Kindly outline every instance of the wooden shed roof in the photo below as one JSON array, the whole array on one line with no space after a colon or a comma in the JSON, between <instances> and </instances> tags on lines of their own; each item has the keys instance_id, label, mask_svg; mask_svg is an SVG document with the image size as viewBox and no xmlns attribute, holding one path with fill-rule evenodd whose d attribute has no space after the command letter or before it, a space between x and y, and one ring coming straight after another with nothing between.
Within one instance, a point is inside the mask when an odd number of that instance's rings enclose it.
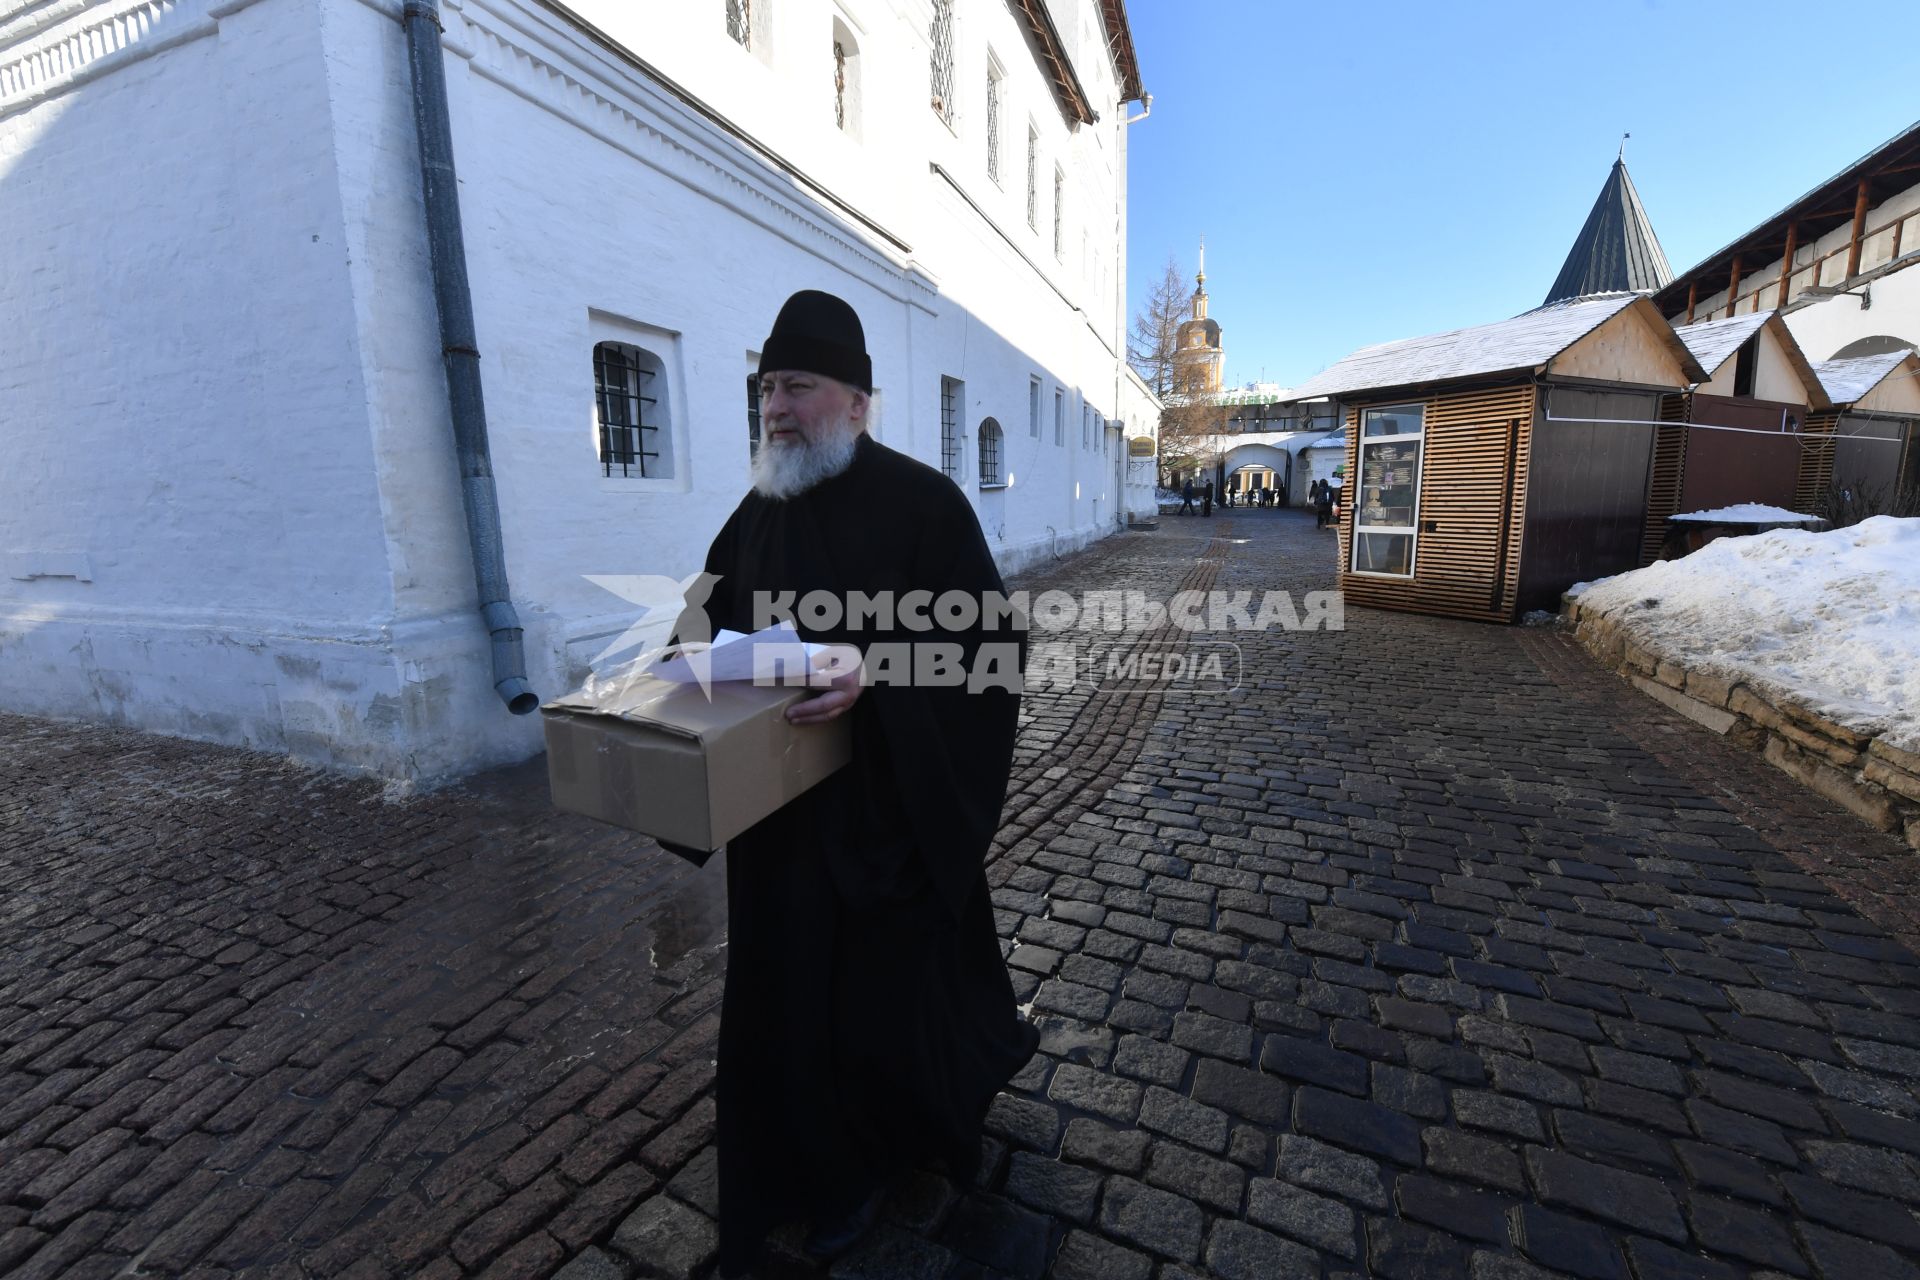
<instances>
[{"instance_id":1,"label":"wooden shed roof","mask_svg":"<svg viewBox=\"0 0 1920 1280\"><path fill-rule=\"evenodd\" d=\"M1810 409L1823 410L1832 406L1831 394L1778 311L1769 309L1676 328L1675 333L1695 356L1711 380L1725 363L1756 333L1764 329L1770 332L1804 388Z\"/></svg>"},{"instance_id":2,"label":"wooden shed roof","mask_svg":"<svg viewBox=\"0 0 1920 1280\"><path fill-rule=\"evenodd\" d=\"M1916 353L1911 350L1905 350L1824 361L1814 365L1815 372L1835 405L1851 405L1865 398L1891 374Z\"/></svg>"},{"instance_id":3,"label":"wooden shed roof","mask_svg":"<svg viewBox=\"0 0 1920 1280\"><path fill-rule=\"evenodd\" d=\"M1670 348L1682 370L1693 380L1706 381L1705 371L1643 294L1619 293L1550 304L1499 322L1362 348L1294 389L1293 400L1330 396L1351 398L1354 393L1488 378L1502 374L1538 372L1571 347L1621 313L1637 306Z\"/></svg>"},{"instance_id":4,"label":"wooden shed roof","mask_svg":"<svg viewBox=\"0 0 1920 1280\"><path fill-rule=\"evenodd\" d=\"M1769 311L1742 313L1736 316L1676 328L1675 332L1699 361L1710 376L1776 313Z\"/></svg>"}]
</instances>

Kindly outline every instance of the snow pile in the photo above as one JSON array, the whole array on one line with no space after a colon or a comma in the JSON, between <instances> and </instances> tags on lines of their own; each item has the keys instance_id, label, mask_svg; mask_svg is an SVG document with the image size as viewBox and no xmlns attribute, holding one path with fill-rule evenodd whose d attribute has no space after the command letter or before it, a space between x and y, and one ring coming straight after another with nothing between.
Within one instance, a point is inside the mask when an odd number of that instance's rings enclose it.
<instances>
[{"instance_id":1,"label":"snow pile","mask_svg":"<svg viewBox=\"0 0 1920 1280\"><path fill-rule=\"evenodd\" d=\"M1883 735L1895 746L1920 752L1920 519L1877 516L1850 527L1826 532L1780 529L1749 536L1722 538L1683 559L1663 562L1597 582L1577 584L1570 592L1583 609L1613 616L1631 629L1637 644L1693 670L1752 683L1770 698L1784 696L1859 732Z\"/></svg>"},{"instance_id":2,"label":"snow pile","mask_svg":"<svg viewBox=\"0 0 1920 1280\"><path fill-rule=\"evenodd\" d=\"M1674 520L1703 522L1804 524L1820 522L1821 518L1762 504L1744 503L1707 511L1683 514L1669 517Z\"/></svg>"}]
</instances>

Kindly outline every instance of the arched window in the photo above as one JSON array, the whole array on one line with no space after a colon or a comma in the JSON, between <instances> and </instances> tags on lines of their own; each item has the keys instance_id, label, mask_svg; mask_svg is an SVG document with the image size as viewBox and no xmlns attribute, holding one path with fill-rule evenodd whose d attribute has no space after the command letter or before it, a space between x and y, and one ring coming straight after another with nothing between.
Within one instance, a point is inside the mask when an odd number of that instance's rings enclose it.
<instances>
[{"instance_id":1,"label":"arched window","mask_svg":"<svg viewBox=\"0 0 1920 1280\"><path fill-rule=\"evenodd\" d=\"M836 17L832 23L832 58L833 116L836 126L850 137L859 138L861 131L861 74L862 66L858 42L844 22Z\"/></svg>"},{"instance_id":2,"label":"arched window","mask_svg":"<svg viewBox=\"0 0 1920 1280\"><path fill-rule=\"evenodd\" d=\"M984 488L997 487L1004 485L1002 467L1002 430L995 417L989 416L982 420L979 428L978 443L980 485Z\"/></svg>"}]
</instances>

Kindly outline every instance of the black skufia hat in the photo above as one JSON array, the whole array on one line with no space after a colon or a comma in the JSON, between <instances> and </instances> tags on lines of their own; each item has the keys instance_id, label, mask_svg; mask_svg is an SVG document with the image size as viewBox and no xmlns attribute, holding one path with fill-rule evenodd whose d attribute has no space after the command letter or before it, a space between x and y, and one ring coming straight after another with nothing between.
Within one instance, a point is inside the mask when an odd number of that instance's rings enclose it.
<instances>
[{"instance_id":1,"label":"black skufia hat","mask_svg":"<svg viewBox=\"0 0 1920 1280\"><path fill-rule=\"evenodd\" d=\"M835 296L818 290L803 290L792 295L782 307L763 348L758 367L761 374L779 371L804 371L830 377L872 394L872 369L860 320L850 304Z\"/></svg>"}]
</instances>

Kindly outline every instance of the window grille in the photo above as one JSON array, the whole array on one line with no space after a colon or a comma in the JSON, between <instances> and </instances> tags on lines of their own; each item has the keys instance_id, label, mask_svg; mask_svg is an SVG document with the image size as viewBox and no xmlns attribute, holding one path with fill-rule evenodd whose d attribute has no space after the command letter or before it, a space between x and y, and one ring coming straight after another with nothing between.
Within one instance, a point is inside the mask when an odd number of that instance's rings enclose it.
<instances>
[{"instance_id":1,"label":"window grille","mask_svg":"<svg viewBox=\"0 0 1920 1280\"><path fill-rule=\"evenodd\" d=\"M958 418L961 383L953 379L941 378L941 443L942 471L949 477L958 480L960 474L961 446Z\"/></svg>"},{"instance_id":2,"label":"window grille","mask_svg":"<svg viewBox=\"0 0 1920 1280\"><path fill-rule=\"evenodd\" d=\"M836 39L833 43L833 51L835 71L834 76L835 125L843 131L847 128L847 114L846 91L847 87L846 68L847 59L843 42Z\"/></svg>"},{"instance_id":3,"label":"window grille","mask_svg":"<svg viewBox=\"0 0 1920 1280\"><path fill-rule=\"evenodd\" d=\"M726 0L726 22L728 35L743 48L752 49L752 0Z\"/></svg>"},{"instance_id":4,"label":"window grille","mask_svg":"<svg viewBox=\"0 0 1920 1280\"><path fill-rule=\"evenodd\" d=\"M1002 76L990 65L988 73L986 104L986 125L987 169L990 179L998 185L1001 181L1000 148L1000 117Z\"/></svg>"},{"instance_id":5,"label":"window grille","mask_svg":"<svg viewBox=\"0 0 1920 1280\"><path fill-rule=\"evenodd\" d=\"M747 416L750 458L757 456L762 440L762 431L759 377L755 374L749 374L746 381L747 393Z\"/></svg>"},{"instance_id":6,"label":"window grille","mask_svg":"<svg viewBox=\"0 0 1920 1280\"><path fill-rule=\"evenodd\" d=\"M1030 127L1028 137L1026 183L1026 217L1029 228L1037 230L1037 174L1038 140L1037 131Z\"/></svg>"},{"instance_id":7,"label":"window grille","mask_svg":"<svg viewBox=\"0 0 1920 1280\"><path fill-rule=\"evenodd\" d=\"M934 0L930 37L931 106L942 121L951 124L953 119L953 0Z\"/></svg>"},{"instance_id":8,"label":"window grille","mask_svg":"<svg viewBox=\"0 0 1920 1280\"><path fill-rule=\"evenodd\" d=\"M1062 259L1063 253L1064 173L1056 167L1053 186L1054 201L1053 208L1053 249L1056 259Z\"/></svg>"},{"instance_id":9,"label":"window grille","mask_svg":"<svg viewBox=\"0 0 1920 1280\"><path fill-rule=\"evenodd\" d=\"M996 419L990 416L982 421L978 439L980 484L984 487L1001 486L1003 482L1001 471L1001 453L1002 431Z\"/></svg>"},{"instance_id":10,"label":"window grille","mask_svg":"<svg viewBox=\"0 0 1920 1280\"><path fill-rule=\"evenodd\" d=\"M659 454L652 436L659 428L653 420L658 399L647 394L655 372L647 367L641 350L621 343L599 343L593 351L599 422L600 461L603 475L644 478L656 473Z\"/></svg>"}]
</instances>

